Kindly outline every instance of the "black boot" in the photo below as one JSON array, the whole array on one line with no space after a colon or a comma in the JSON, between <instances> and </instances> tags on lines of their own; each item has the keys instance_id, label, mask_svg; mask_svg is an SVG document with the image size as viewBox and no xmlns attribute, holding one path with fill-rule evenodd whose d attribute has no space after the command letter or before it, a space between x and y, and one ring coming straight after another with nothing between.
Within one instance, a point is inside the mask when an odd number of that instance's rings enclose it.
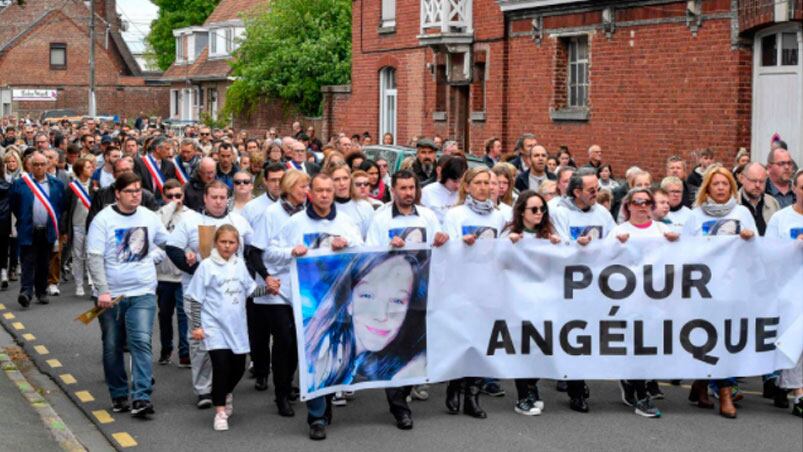
<instances>
[{"instance_id":1,"label":"black boot","mask_svg":"<svg viewBox=\"0 0 803 452\"><path fill-rule=\"evenodd\" d=\"M467 385L464 395L464 405L463 410L464 414L477 418L483 419L487 418L487 414L481 407L479 404L479 400L480 388L476 381Z\"/></svg>"},{"instance_id":2,"label":"black boot","mask_svg":"<svg viewBox=\"0 0 803 452\"><path fill-rule=\"evenodd\" d=\"M293 417L295 413L293 409L287 396L277 396L275 402L278 409L279 415L283 417Z\"/></svg>"},{"instance_id":3,"label":"black boot","mask_svg":"<svg viewBox=\"0 0 803 452\"><path fill-rule=\"evenodd\" d=\"M447 385L446 401L445 401L447 409L449 414L458 414L460 409L460 402L461 380L450 380Z\"/></svg>"}]
</instances>

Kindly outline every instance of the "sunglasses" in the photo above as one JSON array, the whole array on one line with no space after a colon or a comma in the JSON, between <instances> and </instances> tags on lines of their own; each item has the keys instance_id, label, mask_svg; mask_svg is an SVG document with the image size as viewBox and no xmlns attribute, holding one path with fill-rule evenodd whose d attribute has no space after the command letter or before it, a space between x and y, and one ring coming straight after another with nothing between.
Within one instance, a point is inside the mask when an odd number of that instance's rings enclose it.
<instances>
[{"instance_id":1,"label":"sunglasses","mask_svg":"<svg viewBox=\"0 0 803 452\"><path fill-rule=\"evenodd\" d=\"M200 133L201 136L209 136L212 134L208 133Z\"/></svg>"},{"instance_id":2,"label":"sunglasses","mask_svg":"<svg viewBox=\"0 0 803 452\"><path fill-rule=\"evenodd\" d=\"M244 185L249 184L252 182L249 180L234 180L233 183L235 185Z\"/></svg>"},{"instance_id":3,"label":"sunglasses","mask_svg":"<svg viewBox=\"0 0 803 452\"><path fill-rule=\"evenodd\" d=\"M635 200L631 200L630 204L633 205L640 207L647 206L651 206L653 205L653 201L648 199L633 199Z\"/></svg>"},{"instance_id":4,"label":"sunglasses","mask_svg":"<svg viewBox=\"0 0 803 452\"><path fill-rule=\"evenodd\" d=\"M533 214L537 214L540 213L542 214L546 212L547 208L548 207L541 205L543 206L539 206L529 207L525 209L529 211Z\"/></svg>"},{"instance_id":5,"label":"sunglasses","mask_svg":"<svg viewBox=\"0 0 803 452\"><path fill-rule=\"evenodd\" d=\"M165 198L170 199L180 199L184 196L183 195L182 193L178 193L174 194L165 194Z\"/></svg>"},{"instance_id":6,"label":"sunglasses","mask_svg":"<svg viewBox=\"0 0 803 452\"><path fill-rule=\"evenodd\" d=\"M359 188L363 188L369 186L369 183L367 182L355 182L354 185Z\"/></svg>"}]
</instances>

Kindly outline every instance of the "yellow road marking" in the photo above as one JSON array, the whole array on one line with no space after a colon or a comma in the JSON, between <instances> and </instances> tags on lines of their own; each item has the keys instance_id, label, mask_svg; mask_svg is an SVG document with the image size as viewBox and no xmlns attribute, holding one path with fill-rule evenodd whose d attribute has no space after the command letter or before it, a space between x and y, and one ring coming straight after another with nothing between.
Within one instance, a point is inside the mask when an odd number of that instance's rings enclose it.
<instances>
[{"instance_id":1,"label":"yellow road marking","mask_svg":"<svg viewBox=\"0 0 803 452\"><path fill-rule=\"evenodd\" d=\"M5 310L6 308L4 304L0 304L0 310Z\"/></svg>"},{"instance_id":2,"label":"yellow road marking","mask_svg":"<svg viewBox=\"0 0 803 452\"><path fill-rule=\"evenodd\" d=\"M49 350L43 345L38 345L34 346L34 349L38 354L43 355L49 354Z\"/></svg>"},{"instance_id":3,"label":"yellow road marking","mask_svg":"<svg viewBox=\"0 0 803 452\"><path fill-rule=\"evenodd\" d=\"M95 400L94 398L89 391L76 391L75 395L81 402L86 403L91 402Z\"/></svg>"},{"instance_id":4,"label":"yellow road marking","mask_svg":"<svg viewBox=\"0 0 803 452\"><path fill-rule=\"evenodd\" d=\"M105 410L94 410L96 411L92 411L92 413L101 424L106 424L114 422L114 420L109 413Z\"/></svg>"},{"instance_id":5,"label":"yellow road marking","mask_svg":"<svg viewBox=\"0 0 803 452\"><path fill-rule=\"evenodd\" d=\"M9 312L5 313L4 312L3 316L5 319L10 320L15 318L15 316L13 313Z\"/></svg>"},{"instance_id":6,"label":"yellow road marking","mask_svg":"<svg viewBox=\"0 0 803 452\"><path fill-rule=\"evenodd\" d=\"M137 442L128 433L124 432L120 432L112 434L113 438L117 441L121 448L125 448L137 446Z\"/></svg>"},{"instance_id":7,"label":"yellow road marking","mask_svg":"<svg viewBox=\"0 0 803 452\"><path fill-rule=\"evenodd\" d=\"M70 375L72 374L66 373L68 374L63 374L59 375L60 379L62 380L64 384L70 385L71 384L75 384L77 381L74 376Z\"/></svg>"},{"instance_id":8,"label":"yellow road marking","mask_svg":"<svg viewBox=\"0 0 803 452\"><path fill-rule=\"evenodd\" d=\"M20 322L14 322L13 324L12 322L12 327L16 330L21 330L25 329L25 326Z\"/></svg>"},{"instance_id":9,"label":"yellow road marking","mask_svg":"<svg viewBox=\"0 0 803 452\"><path fill-rule=\"evenodd\" d=\"M62 366L61 362L57 359L50 359L46 361L49 366L53 368L58 368L62 367Z\"/></svg>"},{"instance_id":10,"label":"yellow road marking","mask_svg":"<svg viewBox=\"0 0 803 452\"><path fill-rule=\"evenodd\" d=\"M27 341L32 341L36 340L36 338L33 334L29 333L26 333L21 336Z\"/></svg>"}]
</instances>

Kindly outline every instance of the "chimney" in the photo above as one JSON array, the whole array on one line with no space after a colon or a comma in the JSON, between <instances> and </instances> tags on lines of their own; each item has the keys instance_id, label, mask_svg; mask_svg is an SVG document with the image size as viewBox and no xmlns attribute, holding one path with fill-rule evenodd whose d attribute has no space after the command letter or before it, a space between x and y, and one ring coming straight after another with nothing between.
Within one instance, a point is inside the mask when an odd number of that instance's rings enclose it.
<instances>
[{"instance_id":1,"label":"chimney","mask_svg":"<svg viewBox=\"0 0 803 452\"><path fill-rule=\"evenodd\" d=\"M95 10L96 14L110 24L113 31L119 31L121 23L121 19L116 10L116 0L94 0L95 4Z\"/></svg>"}]
</instances>

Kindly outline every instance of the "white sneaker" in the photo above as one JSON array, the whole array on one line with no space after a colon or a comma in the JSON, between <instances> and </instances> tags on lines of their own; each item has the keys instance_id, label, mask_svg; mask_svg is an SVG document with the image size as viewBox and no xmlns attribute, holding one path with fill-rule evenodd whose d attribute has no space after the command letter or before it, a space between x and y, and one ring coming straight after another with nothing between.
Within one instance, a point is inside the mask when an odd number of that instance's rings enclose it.
<instances>
[{"instance_id":1,"label":"white sneaker","mask_svg":"<svg viewBox=\"0 0 803 452\"><path fill-rule=\"evenodd\" d=\"M226 397L225 404L225 413L228 419L233 413L233 394L229 393Z\"/></svg>"},{"instance_id":2,"label":"white sneaker","mask_svg":"<svg viewBox=\"0 0 803 452\"><path fill-rule=\"evenodd\" d=\"M228 418L226 414L222 412L217 412L214 419L213 428L216 431L227 431L229 428L228 422L227 420Z\"/></svg>"},{"instance_id":3,"label":"white sneaker","mask_svg":"<svg viewBox=\"0 0 803 452\"><path fill-rule=\"evenodd\" d=\"M4 269L0 270L0 281L5 282L9 281L8 280L8 274L7 269Z\"/></svg>"},{"instance_id":4,"label":"white sneaker","mask_svg":"<svg viewBox=\"0 0 803 452\"><path fill-rule=\"evenodd\" d=\"M79 297L81 297L85 296L85 292L83 286L77 286L76 288L75 295Z\"/></svg>"},{"instance_id":5,"label":"white sneaker","mask_svg":"<svg viewBox=\"0 0 803 452\"><path fill-rule=\"evenodd\" d=\"M336 392L331 401L332 405L337 406L346 406L347 402L347 400L342 392Z\"/></svg>"},{"instance_id":6,"label":"white sneaker","mask_svg":"<svg viewBox=\"0 0 803 452\"><path fill-rule=\"evenodd\" d=\"M60 293L58 286L54 284L52 284L48 286L47 290L49 295L54 296L58 296Z\"/></svg>"}]
</instances>

